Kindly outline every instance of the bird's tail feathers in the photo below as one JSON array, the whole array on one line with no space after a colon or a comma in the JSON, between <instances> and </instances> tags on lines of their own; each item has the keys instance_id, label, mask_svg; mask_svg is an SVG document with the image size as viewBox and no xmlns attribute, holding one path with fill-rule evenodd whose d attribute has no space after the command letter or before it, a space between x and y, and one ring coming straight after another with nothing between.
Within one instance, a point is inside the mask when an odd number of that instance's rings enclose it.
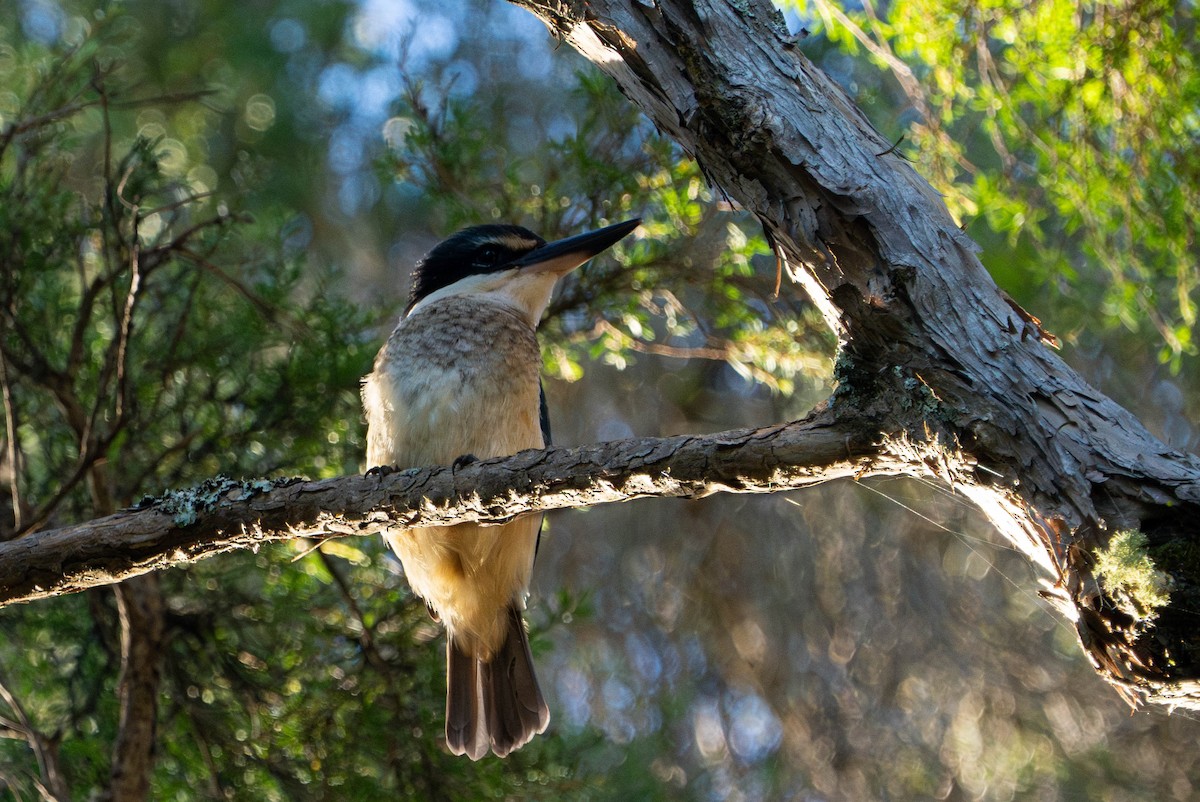
<instances>
[{"instance_id":1,"label":"bird's tail feathers","mask_svg":"<svg viewBox=\"0 0 1200 802\"><path fill-rule=\"evenodd\" d=\"M549 712L537 683L527 636L520 612L514 603L507 608L507 631L503 645L485 662L461 648L452 637L447 640L447 689L446 740L451 751L478 760L490 750L500 757L504 757L546 729L549 721Z\"/></svg>"}]
</instances>

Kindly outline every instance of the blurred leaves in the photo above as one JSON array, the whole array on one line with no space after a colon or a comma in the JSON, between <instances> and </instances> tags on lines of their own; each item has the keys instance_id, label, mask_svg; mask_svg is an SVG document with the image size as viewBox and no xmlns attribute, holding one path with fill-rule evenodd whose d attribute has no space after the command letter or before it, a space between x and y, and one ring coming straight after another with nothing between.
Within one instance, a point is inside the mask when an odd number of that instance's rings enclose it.
<instances>
[{"instance_id":1,"label":"blurred leaves","mask_svg":"<svg viewBox=\"0 0 1200 802\"><path fill-rule=\"evenodd\" d=\"M536 151L521 152L521 139L498 146L494 133L504 131L512 114L506 96L457 98L411 83L404 97L405 113L388 124L403 133L390 140L389 169L426 202L426 212L448 231L488 220L520 220L548 239L636 216L645 220L638 234L565 281L543 324L547 373L564 380L579 379L585 361L597 360L623 369L640 353L727 362L740 374L787 395L799 376L818 383L828 372L832 343L818 317L804 303L772 295L775 265L757 223L747 215L719 209L697 166L656 133L606 78L590 71L576 73L564 119L550 123L550 142Z\"/></svg>"},{"instance_id":2,"label":"blurred leaves","mask_svg":"<svg viewBox=\"0 0 1200 802\"><path fill-rule=\"evenodd\" d=\"M1046 289L1057 297L1056 318L1065 330L1098 323L1157 333L1160 359L1176 370L1198 351L1193 336L1198 298L1197 221L1200 216L1200 117L1200 72L1197 68L1195 6L1158 0L1124 0L1077 3L1064 0L960 2L936 0L902 0L845 11L829 0L796 3L801 12L821 17L828 39L852 52L865 48L870 60L897 79L903 94L912 157L985 249L985 259L1000 283L1023 303L1038 298L1044 310Z\"/></svg>"},{"instance_id":3,"label":"blurred leaves","mask_svg":"<svg viewBox=\"0 0 1200 802\"><path fill-rule=\"evenodd\" d=\"M44 33L0 27L6 85L0 143L0 339L7 420L4 538L103 514L148 493L194 484L214 475L339 474L357 471L362 447L358 386L378 345L372 321L345 300L346 275L322 258L346 235L328 232L346 211L343 192L361 173L312 170L326 155L316 131L337 131L353 113L335 104L306 106L302 92L345 64L367 69L381 57L346 46L344 7L257 9L250 19L233 6L213 1L192 7L146 4L145 13L47 7L44 18L14 11L10 17ZM167 573L162 582L168 613L154 796L163 799L365 798L386 790L406 797L561 796L562 787L579 789L573 740L596 746L594 732L539 740L508 760L468 765L440 749L442 662L437 633L378 542L347 547L275 549ZM563 292L547 339L559 375L576 377L592 357L626 365L636 349L666 348L686 357L727 360L779 387L820 362L788 362L767 351L765 317L786 316L800 339L802 310L773 309L751 264L763 243L713 207L694 167L646 128L609 85L591 73L577 73L571 111L578 116L545 153L480 137L481 130L508 130L505 107L411 91L400 103L416 120L382 169L414 184L438 229L501 216L523 220L552 237L618 216L646 215L649 237L618 254L630 268L606 264ZM38 732L55 745L64 780L76 796L104 789L116 727L120 629L109 593L95 592L1 612L0 672ZM0 739L0 766L35 766L28 738ZM0 771L6 791L33 794L37 771ZM579 621L588 608L564 595L561 615ZM644 767L609 788L646 787ZM605 328L598 349L587 341L595 313ZM325 180L339 189L336 205L319 198Z\"/></svg>"},{"instance_id":4,"label":"blurred leaves","mask_svg":"<svg viewBox=\"0 0 1200 802\"><path fill-rule=\"evenodd\" d=\"M217 166L205 159L227 116L202 106L208 91L155 93L145 64L116 54L146 52L150 30L117 11L61 21L67 32L51 47L0 30L8 94L0 145L0 352L6 413L4 538L101 515L148 492L195 483L220 471L246 476L343 474L357 470L362 446L357 386L375 351L363 315L338 296L343 277L288 244L291 210L255 200L241 180L257 160L250 152ZM437 729L440 659L436 649L412 649L413 631L425 622L424 606L413 603L379 548L356 554L355 600L334 577L340 566L331 556L322 573L306 571L312 555L293 568L282 554L214 561L194 571L168 573L164 580L168 618L155 799L295 799L317 797L336 787L358 797L385 786L423 797L443 783L437 739L402 737L418 728ZM97 591L0 612L5 648L0 654L0 674L43 744L52 744L68 788L80 799L104 789L117 720L118 622L109 592ZM7 730L0 746L0 785L19 798L29 798L37 782L29 735ZM361 732L390 733L370 740L378 750L365 759L356 736ZM256 215L230 211L251 205Z\"/></svg>"}]
</instances>

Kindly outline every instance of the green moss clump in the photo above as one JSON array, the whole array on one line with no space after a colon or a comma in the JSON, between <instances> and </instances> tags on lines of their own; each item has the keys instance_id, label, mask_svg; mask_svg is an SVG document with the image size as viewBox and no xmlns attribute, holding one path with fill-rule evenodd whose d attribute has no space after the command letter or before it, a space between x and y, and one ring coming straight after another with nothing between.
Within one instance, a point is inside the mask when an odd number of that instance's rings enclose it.
<instances>
[{"instance_id":1,"label":"green moss clump","mask_svg":"<svg viewBox=\"0 0 1200 802\"><path fill-rule=\"evenodd\" d=\"M1157 569L1148 551L1148 541L1144 533L1137 530L1126 530L1115 533L1106 547L1096 553L1096 571L1099 576L1102 587L1119 608L1140 622L1148 622L1154 618L1158 609L1169 603L1169 576Z\"/></svg>"}]
</instances>

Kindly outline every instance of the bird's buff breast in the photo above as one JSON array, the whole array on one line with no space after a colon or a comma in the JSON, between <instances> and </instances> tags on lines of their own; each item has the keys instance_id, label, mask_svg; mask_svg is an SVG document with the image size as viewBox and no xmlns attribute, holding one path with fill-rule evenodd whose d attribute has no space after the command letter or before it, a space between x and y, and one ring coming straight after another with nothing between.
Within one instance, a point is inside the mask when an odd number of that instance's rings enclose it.
<instances>
[{"instance_id":1,"label":"bird's buff breast","mask_svg":"<svg viewBox=\"0 0 1200 802\"><path fill-rule=\"evenodd\" d=\"M448 463L467 453L480 458L505 455L527 448L543 447L539 421L538 371L541 357L534 331L514 314L497 305L452 296L404 319L388 340L363 388L368 420L368 461L371 467L386 464L409 468Z\"/></svg>"},{"instance_id":2,"label":"bird's buff breast","mask_svg":"<svg viewBox=\"0 0 1200 802\"><path fill-rule=\"evenodd\" d=\"M447 465L466 453L482 459L543 446L539 417L539 349L533 328L507 309L467 298L452 297L430 305L402 320L377 358L374 372L364 381L363 396L368 423L368 467L392 464L401 468ZM461 525L456 527L422 528L385 535L400 558L412 589L438 611L451 633L461 641L473 641L487 653L502 635L504 620L496 616L513 598L522 603L527 591L540 519L531 517L500 526Z\"/></svg>"}]
</instances>

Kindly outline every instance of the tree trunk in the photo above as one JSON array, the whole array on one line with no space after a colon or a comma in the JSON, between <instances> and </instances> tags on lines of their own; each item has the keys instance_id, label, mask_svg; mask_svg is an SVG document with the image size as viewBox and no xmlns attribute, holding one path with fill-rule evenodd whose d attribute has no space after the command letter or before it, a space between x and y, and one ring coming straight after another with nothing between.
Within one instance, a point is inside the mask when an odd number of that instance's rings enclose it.
<instances>
[{"instance_id":1,"label":"tree trunk","mask_svg":"<svg viewBox=\"0 0 1200 802\"><path fill-rule=\"evenodd\" d=\"M543 4L533 0L513 0L541 17L550 29L616 80L624 93L695 158L711 183L759 217L778 254L839 337L838 388L829 403L840 425L879 442L904 440L915 445L910 472L932 472L977 504L1004 536L1050 573L1045 596L1073 622L1083 647L1103 675L1128 693L1173 704L1200 702L1194 679L1200 669L1200 627L1193 596L1197 582L1193 532L1200 512L1200 461L1157 442L1133 416L1087 384L1046 347L1039 323L999 291L976 256L977 248L955 224L942 201L787 34L781 16L764 0L657 0L653 3L612 0ZM1119 591L1097 581L1094 556L1117 531L1142 531L1173 598L1152 620L1129 615L1112 599Z\"/></svg>"},{"instance_id":2,"label":"tree trunk","mask_svg":"<svg viewBox=\"0 0 1200 802\"><path fill-rule=\"evenodd\" d=\"M160 689L162 650L165 625L165 605L156 573L129 579L115 587L121 635L121 670L118 682L120 705L119 731L114 748L109 790L105 799L115 802L141 802L149 796L156 740L157 704Z\"/></svg>"}]
</instances>

